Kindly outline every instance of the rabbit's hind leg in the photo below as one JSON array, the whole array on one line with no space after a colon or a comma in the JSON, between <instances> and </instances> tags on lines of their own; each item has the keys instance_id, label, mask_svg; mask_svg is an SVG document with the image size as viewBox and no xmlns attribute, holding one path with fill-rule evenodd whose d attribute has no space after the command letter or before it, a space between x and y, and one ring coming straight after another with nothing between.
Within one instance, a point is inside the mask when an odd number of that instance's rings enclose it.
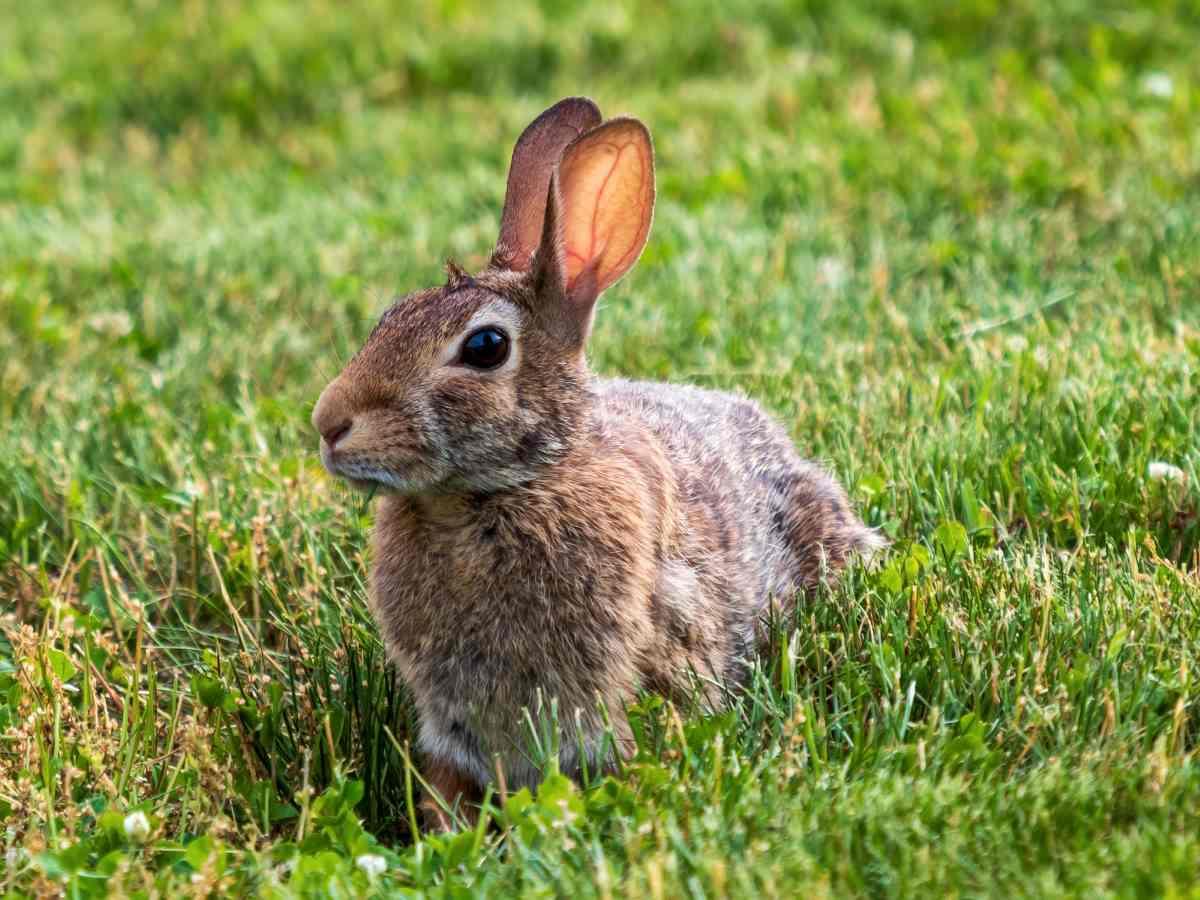
<instances>
[{"instance_id":1,"label":"rabbit's hind leg","mask_svg":"<svg viewBox=\"0 0 1200 900\"><path fill-rule=\"evenodd\" d=\"M482 796L478 784L464 771L452 763L440 760L428 760L423 768L423 777L431 791L426 791L420 805L426 826L439 832L453 831L456 816L472 826L477 820Z\"/></svg>"}]
</instances>

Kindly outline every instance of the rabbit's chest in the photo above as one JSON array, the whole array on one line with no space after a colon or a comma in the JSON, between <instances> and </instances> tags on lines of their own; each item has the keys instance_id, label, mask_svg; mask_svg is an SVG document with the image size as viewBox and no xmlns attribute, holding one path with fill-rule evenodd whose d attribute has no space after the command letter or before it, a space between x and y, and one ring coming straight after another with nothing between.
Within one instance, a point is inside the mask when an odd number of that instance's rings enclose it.
<instances>
[{"instance_id":1,"label":"rabbit's chest","mask_svg":"<svg viewBox=\"0 0 1200 900\"><path fill-rule=\"evenodd\" d=\"M575 727L577 711L582 711L584 731L595 735L605 728L597 713L597 698L603 698L609 708L619 709L626 690L637 684L634 648L645 643L638 635L639 622L622 612L607 593L628 583L599 568L592 557L564 547L556 558L533 548L520 553L502 546L489 549L430 539L423 545L412 543L403 565L396 554L373 572L373 605L389 652L414 698L421 717L421 741L426 752L452 760L482 780L490 778L499 755L511 784L533 783L536 773L529 763L530 726L556 706L560 724Z\"/></svg>"},{"instance_id":2,"label":"rabbit's chest","mask_svg":"<svg viewBox=\"0 0 1200 900\"><path fill-rule=\"evenodd\" d=\"M431 681L462 696L476 693L492 701L523 700L538 688L572 689L576 682L590 682L588 673L604 666L604 653L609 652L621 628L620 618L602 604L577 603L575 598L594 597L599 576L584 564L575 566L568 576L530 553L523 556L483 552L468 556L457 549L442 553L422 554L402 580L376 578L376 612L390 648L414 679Z\"/></svg>"},{"instance_id":3,"label":"rabbit's chest","mask_svg":"<svg viewBox=\"0 0 1200 900\"><path fill-rule=\"evenodd\" d=\"M635 598L649 596L655 575L651 568L637 562L648 555L632 544L640 539L636 529L608 527L594 521L568 519L539 509L535 500L527 506L471 511L441 529L417 518L401 506L383 509L377 526L372 584L373 605L387 645L409 681L495 703L524 703L538 693L592 696L604 674L639 644L647 608Z\"/></svg>"}]
</instances>

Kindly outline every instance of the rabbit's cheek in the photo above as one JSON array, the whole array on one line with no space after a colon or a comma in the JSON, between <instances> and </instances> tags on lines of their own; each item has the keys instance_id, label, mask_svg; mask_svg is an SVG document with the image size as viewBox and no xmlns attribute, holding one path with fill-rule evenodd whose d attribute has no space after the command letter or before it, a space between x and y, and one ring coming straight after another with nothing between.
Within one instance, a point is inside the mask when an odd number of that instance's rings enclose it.
<instances>
[{"instance_id":1,"label":"rabbit's cheek","mask_svg":"<svg viewBox=\"0 0 1200 900\"><path fill-rule=\"evenodd\" d=\"M506 383L465 377L442 384L432 398L431 409L449 443L461 451L466 443L477 444L480 438L511 431L515 402L511 385Z\"/></svg>"}]
</instances>

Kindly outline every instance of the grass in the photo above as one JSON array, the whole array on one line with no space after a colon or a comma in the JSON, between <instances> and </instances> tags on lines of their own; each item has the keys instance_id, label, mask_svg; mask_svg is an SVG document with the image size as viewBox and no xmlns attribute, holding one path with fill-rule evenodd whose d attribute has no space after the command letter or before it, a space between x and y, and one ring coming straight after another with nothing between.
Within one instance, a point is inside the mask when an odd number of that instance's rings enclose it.
<instances>
[{"instance_id":1,"label":"grass","mask_svg":"<svg viewBox=\"0 0 1200 900\"><path fill-rule=\"evenodd\" d=\"M105 2L67 11L0 0L0 661L0 892L13 896L256 892L271 896L371 893L691 897L851 895L1196 896L1200 889L1200 190L1200 15L1192 3L794 2L508 3L502 16L475 2ZM659 154L659 211L642 264L603 301L591 350L598 371L743 388L781 417L806 453L827 460L895 546L879 571L859 571L781 625L748 690L727 715L706 717L647 696L634 711L642 749L622 773L576 786L552 776L536 798L513 797L490 827L443 837L412 834L411 712L386 667L363 599L370 506L322 474L307 418L313 401L395 293L436 282L446 255L478 267L494 239L507 156L520 127L554 99L577 92L647 121Z\"/></svg>"}]
</instances>

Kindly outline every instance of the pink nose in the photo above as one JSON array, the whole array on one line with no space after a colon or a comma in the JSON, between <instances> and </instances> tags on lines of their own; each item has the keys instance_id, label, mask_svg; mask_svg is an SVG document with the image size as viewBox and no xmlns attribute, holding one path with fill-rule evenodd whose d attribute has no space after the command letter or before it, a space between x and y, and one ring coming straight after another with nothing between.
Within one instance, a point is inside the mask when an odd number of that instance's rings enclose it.
<instances>
[{"instance_id":1,"label":"pink nose","mask_svg":"<svg viewBox=\"0 0 1200 900\"><path fill-rule=\"evenodd\" d=\"M335 425L329 426L322 430L321 434L331 449L351 430L351 420L343 420Z\"/></svg>"}]
</instances>

